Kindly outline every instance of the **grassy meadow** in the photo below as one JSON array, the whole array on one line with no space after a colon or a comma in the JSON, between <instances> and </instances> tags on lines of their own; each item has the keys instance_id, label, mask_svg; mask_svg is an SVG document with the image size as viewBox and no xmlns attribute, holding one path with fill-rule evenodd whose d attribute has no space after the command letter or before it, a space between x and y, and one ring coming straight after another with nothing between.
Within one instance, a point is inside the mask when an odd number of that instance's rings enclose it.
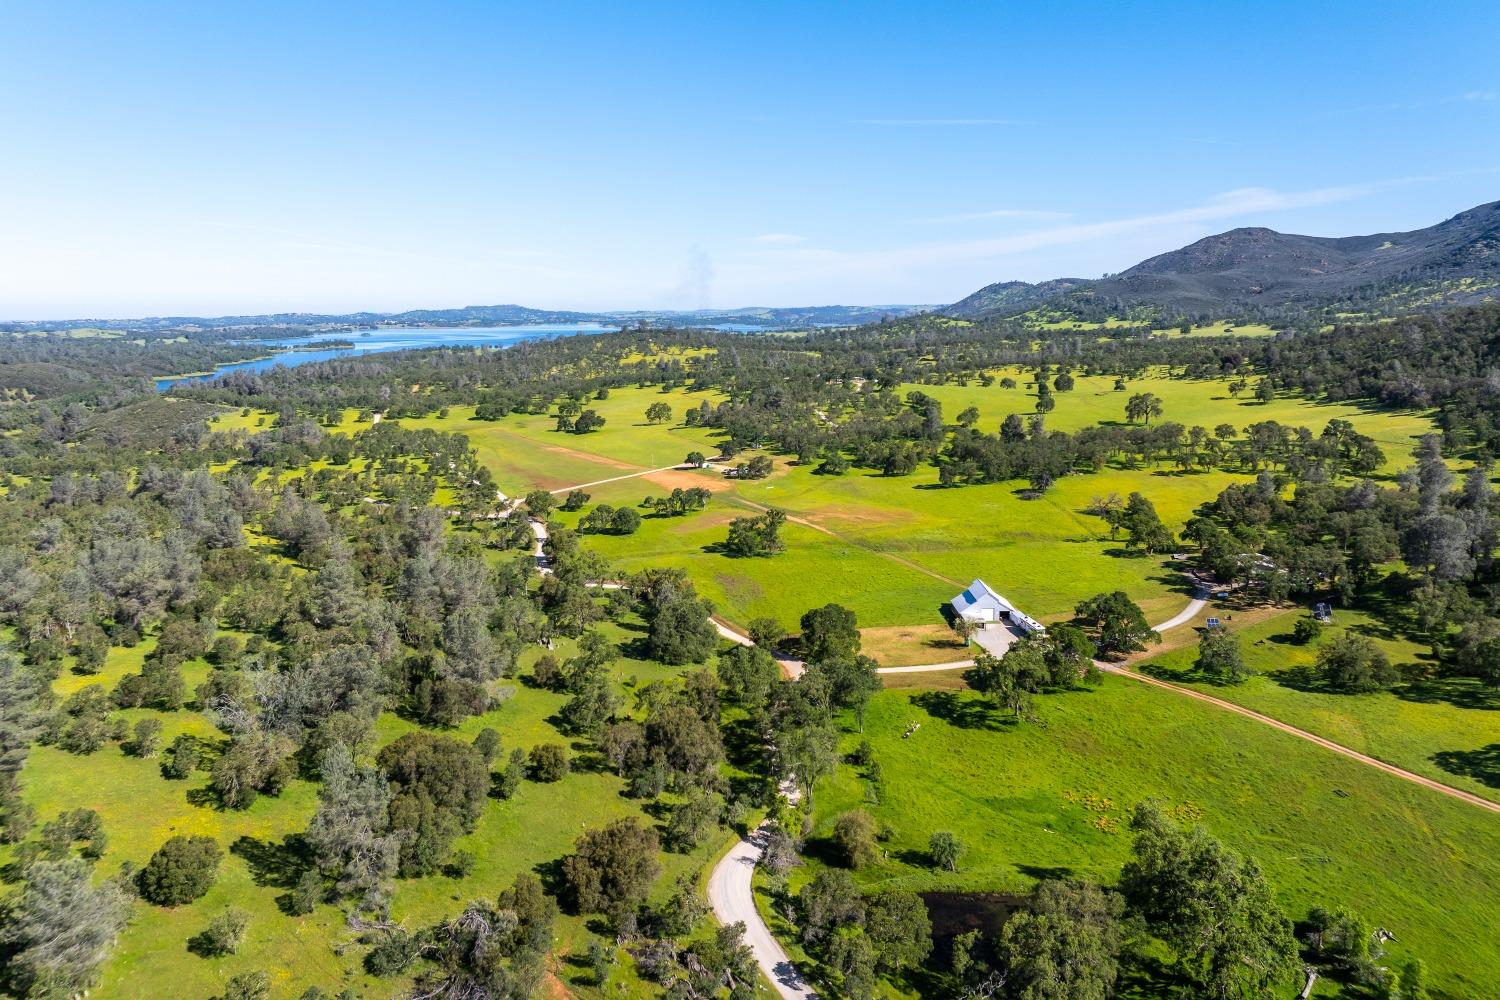
<instances>
[{"instance_id":1,"label":"grassy meadow","mask_svg":"<svg viewBox=\"0 0 1500 1000\"><path fill-rule=\"evenodd\" d=\"M1136 666L1140 671L1204 690L1405 769L1500 802L1500 691L1485 688L1477 679L1460 677L1411 680L1386 693L1346 694L1321 689L1312 674L1318 642L1296 645L1290 632L1299 613L1286 613L1238 631L1245 661L1257 674L1241 685L1211 685L1194 678L1195 644L1146 660ZM1347 630L1371 637L1395 665L1419 669L1431 659L1427 649L1396 635L1368 613L1340 610L1319 643Z\"/></svg>"},{"instance_id":2,"label":"grassy meadow","mask_svg":"<svg viewBox=\"0 0 1500 1000\"><path fill-rule=\"evenodd\" d=\"M1098 689L1041 697L1036 704L1041 724L1016 724L969 691L886 690L869 705L864 733L848 733L845 750L868 738L883 776L878 795L852 764L817 789L809 864L793 871L792 885L804 883L834 853L827 839L838 814L864 807L890 832L880 862L856 874L867 890L1025 892L1038 878L1076 876L1112 882L1130 853L1129 811L1142 799L1158 798L1184 822L1198 822L1263 865L1289 915L1300 920L1314 904L1344 904L1397 935L1390 953L1419 955L1427 962L1440 995L1455 1000L1491 998L1495 969L1500 968L1500 941L1490 932L1500 918L1500 830L1491 814L1325 751L1258 723L1124 678L1109 677ZM934 871L927 859L927 839L937 829L955 832L968 848L957 874ZM902 735L912 721L921 726L909 739ZM1319 996L1340 995L1327 982Z\"/></svg>"},{"instance_id":3,"label":"grassy meadow","mask_svg":"<svg viewBox=\"0 0 1500 1000\"><path fill-rule=\"evenodd\" d=\"M717 494L707 511L671 519L646 518L638 534L623 538L596 535L590 543L625 571L664 565L683 568L726 619L741 624L768 615L791 627L806 609L834 600L854 609L864 627L893 628L938 625L941 604L978 576L1044 622L1067 616L1078 601L1101 591L1123 589L1156 621L1171 616L1187 598L1181 579L1156 559L1129 555L1112 539L1103 520L1083 513L1094 496L1139 491L1151 498L1169 528L1180 529L1195 508L1244 476L1216 471L1183 472L1165 466L1065 477L1039 499L1028 499L1013 483L942 489L931 466L904 477L887 477L857 469L842 477L822 476L778 458L774 474L764 481L732 481L710 471L669 471L589 487L593 503L631 504L676 486L703 485ZM680 424L681 413L713 394L626 388L591 403L608 421L600 431L583 435L559 433L551 416L515 415L493 422L475 420L465 407L403 425L464 433L507 495L593 483L677 463L692 449L715 454L716 432ZM1386 474L1404 466L1417 438L1434 428L1428 415L1315 403L1286 394L1266 404L1230 397L1225 380L1183 380L1158 375L1131 381L1129 392L1154 392L1164 400L1164 419L1211 426L1274 420L1319 431L1332 418L1346 419L1379 442L1387 457ZM1019 373L1017 389L971 385L903 386L941 399L948 420L970 405L980 410L980 426L992 431L1009 412L1032 413L1035 396ZM736 559L717 551L730 520L769 506L784 508L795 521L785 531L787 551L770 559ZM1113 391L1113 379L1079 376L1075 390L1059 394L1047 425L1066 430L1123 420L1124 393ZM921 642L888 647L893 663L932 662L930 648ZM644 422L644 408L658 400L673 407L674 421L655 425Z\"/></svg>"}]
</instances>

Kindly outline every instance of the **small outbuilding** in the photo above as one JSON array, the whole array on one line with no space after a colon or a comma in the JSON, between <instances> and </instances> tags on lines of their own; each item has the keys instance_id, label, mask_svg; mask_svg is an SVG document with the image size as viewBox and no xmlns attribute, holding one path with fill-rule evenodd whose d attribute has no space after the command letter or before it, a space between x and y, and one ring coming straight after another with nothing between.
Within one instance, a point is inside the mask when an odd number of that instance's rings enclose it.
<instances>
[{"instance_id":1,"label":"small outbuilding","mask_svg":"<svg viewBox=\"0 0 1500 1000\"><path fill-rule=\"evenodd\" d=\"M1025 633L1038 633L1044 630L1040 624L1022 612L1001 595L996 592L980 579L975 579L965 591L953 598L950 603L958 616L968 621L983 625L994 623L1010 625Z\"/></svg>"}]
</instances>

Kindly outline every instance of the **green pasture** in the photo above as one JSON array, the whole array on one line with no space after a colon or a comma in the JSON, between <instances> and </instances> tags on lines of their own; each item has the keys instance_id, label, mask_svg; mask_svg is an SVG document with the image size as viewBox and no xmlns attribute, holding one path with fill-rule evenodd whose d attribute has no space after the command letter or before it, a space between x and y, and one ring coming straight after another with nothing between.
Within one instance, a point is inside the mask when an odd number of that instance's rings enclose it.
<instances>
[{"instance_id":1,"label":"green pasture","mask_svg":"<svg viewBox=\"0 0 1500 1000\"><path fill-rule=\"evenodd\" d=\"M793 885L807 881L832 851L826 840L839 813L865 807L890 831L881 862L856 874L867 890L1025 891L1040 877L1080 876L1112 883L1129 853L1129 810L1146 797L1161 800L1187 822L1197 820L1263 865L1289 915L1301 919L1313 905L1344 904L1397 935L1390 951L1423 957L1444 997L1472 1000L1491 997L1500 949L1492 930L1500 916L1500 830L1491 814L1336 755L1264 725L1133 681L1110 677L1099 689L1040 697L1036 705L1042 724L1017 725L969 691L884 690L869 705L864 734L849 733L846 750L868 738L883 772L877 803L863 777L847 764L816 789L810 864L793 872ZM934 872L926 858L928 837L936 830L954 831L968 848L957 874ZM921 725L909 739L902 735L913 721Z\"/></svg>"},{"instance_id":2,"label":"green pasture","mask_svg":"<svg viewBox=\"0 0 1500 1000\"><path fill-rule=\"evenodd\" d=\"M1431 658L1425 647L1399 637L1371 614L1340 610L1321 639L1303 646L1293 642L1291 632L1298 614L1288 613L1248 627L1239 633L1245 661L1257 674L1241 685L1217 686L1195 681L1196 645L1166 653L1137 665L1143 672L1193 686L1334 741L1362 753L1500 802L1500 692L1486 688L1476 679L1463 677L1419 679L1398 685L1390 692L1347 694L1322 690L1311 676L1318 644L1347 630L1372 637L1394 664L1422 668Z\"/></svg>"},{"instance_id":3,"label":"green pasture","mask_svg":"<svg viewBox=\"0 0 1500 1000\"><path fill-rule=\"evenodd\" d=\"M474 420L472 407L453 407L446 418L437 416L403 420L402 426L465 434L504 492L515 496L536 488L554 489L682 462L688 451L699 450L710 455L717 453L712 431L682 425L682 413L706 400L717 403L722 397L714 392L662 391L658 389L624 388L612 390L608 399L587 401L581 405L596 410L607 421L601 429L585 434L557 432L555 415L510 414L498 422ZM672 421L652 425L645 420L644 410L654 402L665 402L673 409Z\"/></svg>"},{"instance_id":4,"label":"green pasture","mask_svg":"<svg viewBox=\"0 0 1500 1000\"><path fill-rule=\"evenodd\" d=\"M1045 417L1048 428L1073 432L1096 424L1126 424L1124 406L1132 394L1151 392L1163 400L1162 420L1211 429L1225 422L1242 431L1250 424L1271 420L1290 426L1304 426L1318 434L1330 419L1347 419L1358 431L1373 438L1387 454L1386 473L1406 466L1410 453L1420 436L1437 431L1432 414L1418 411L1395 411L1357 403L1324 403L1286 392L1265 403L1256 401L1250 388L1233 398L1227 390L1231 380L1171 378L1162 373L1127 380L1125 391L1113 390L1114 376L1085 376L1075 373L1075 389L1054 393L1056 408ZM920 391L942 402L944 418L951 422L969 405L980 412L979 427L993 434L1007 414L1029 415L1035 412L1036 393L1031 374L1009 369L995 371L996 381L987 388L976 381L966 385L903 385L900 392ZM1000 379L1009 375L1018 383L1015 389L1001 388Z\"/></svg>"},{"instance_id":5,"label":"green pasture","mask_svg":"<svg viewBox=\"0 0 1500 1000\"><path fill-rule=\"evenodd\" d=\"M1039 499L1028 499L1015 483L942 489L931 466L901 478L856 470L842 477L819 476L778 456L776 472L765 481L729 481L711 472L676 472L590 486L591 503L632 504L677 485L703 484L717 491L708 511L671 519L647 518L638 534L628 537L594 536L590 543L626 572L663 564L683 568L728 620L742 624L764 614L792 625L806 609L834 600L855 610L864 626L935 624L941 604L978 576L1041 620L1067 616L1078 601L1101 591L1123 590L1144 607L1152 621L1172 616L1187 598L1181 579L1158 559L1130 555L1109 534L1103 521L1084 512L1094 497L1138 491L1151 498L1167 525L1177 531L1200 505L1243 476L1216 471L1184 472L1165 466L1065 477ZM646 425L641 414L652 401L666 400L678 416L702 395L622 388L596 404L609 422L598 433L558 434L550 417L513 415L496 422L473 421L465 410L406 424L463 432L508 495L595 482L679 462L689 450L715 451L713 433L677 424ZM1405 465L1414 440L1434 426L1426 415L1320 404L1285 395L1265 404L1232 399L1225 381L1190 381L1158 375L1130 382L1130 392L1153 391L1164 399L1165 418L1212 427L1225 421L1241 427L1267 418L1319 430L1331 418L1347 419L1382 444L1391 470ZM768 559L735 559L717 551L731 518L757 512L741 502L782 508L805 523L786 526L786 552ZM1035 398L1016 370L1021 386L1012 390L978 385L906 386L939 398L950 421L969 404L981 409L981 426L997 425L1007 412L1031 412ZM1113 379L1080 377L1074 391L1060 394L1048 425L1070 430L1123 419L1124 394L1112 391Z\"/></svg>"}]
</instances>

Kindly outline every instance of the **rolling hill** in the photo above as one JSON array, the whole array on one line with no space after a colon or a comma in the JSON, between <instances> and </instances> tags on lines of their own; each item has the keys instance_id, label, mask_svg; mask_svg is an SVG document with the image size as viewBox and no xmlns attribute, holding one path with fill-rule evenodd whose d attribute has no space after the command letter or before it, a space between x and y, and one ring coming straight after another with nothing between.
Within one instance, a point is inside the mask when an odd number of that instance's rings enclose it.
<instances>
[{"instance_id":1,"label":"rolling hill","mask_svg":"<svg viewBox=\"0 0 1500 1000\"><path fill-rule=\"evenodd\" d=\"M1337 238L1287 234L1264 228L1241 228L1205 238L1183 248L1153 257L1117 274L1097 280L1060 279L1042 283L1004 282L988 285L943 311L962 318L1014 315L1041 306L1066 314L1151 310L1160 316L1239 316L1248 312L1293 311L1363 304L1368 307L1466 304L1500 295L1500 203L1492 201L1422 230Z\"/></svg>"}]
</instances>

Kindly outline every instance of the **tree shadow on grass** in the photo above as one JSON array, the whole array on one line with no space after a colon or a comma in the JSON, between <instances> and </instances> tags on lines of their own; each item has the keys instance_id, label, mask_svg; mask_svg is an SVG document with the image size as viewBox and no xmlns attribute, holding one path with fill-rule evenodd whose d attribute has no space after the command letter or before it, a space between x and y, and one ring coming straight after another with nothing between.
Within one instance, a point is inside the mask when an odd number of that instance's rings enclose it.
<instances>
[{"instance_id":1,"label":"tree shadow on grass","mask_svg":"<svg viewBox=\"0 0 1500 1000\"><path fill-rule=\"evenodd\" d=\"M216 811L223 811L227 809L213 786L211 784L188 789L185 794L186 801L193 806L212 809Z\"/></svg>"},{"instance_id":2,"label":"tree shadow on grass","mask_svg":"<svg viewBox=\"0 0 1500 1000\"><path fill-rule=\"evenodd\" d=\"M310 867L311 859L307 844L301 834L292 834L277 844L242 835L231 845L230 852L245 861L255 884L262 886L287 889L295 887L304 872Z\"/></svg>"},{"instance_id":3,"label":"tree shadow on grass","mask_svg":"<svg viewBox=\"0 0 1500 1000\"><path fill-rule=\"evenodd\" d=\"M1040 881L1045 880L1059 880L1073 878L1075 874L1074 868L1064 866L1039 866L1022 864L1016 866L1018 872L1026 876Z\"/></svg>"},{"instance_id":4,"label":"tree shadow on grass","mask_svg":"<svg viewBox=\"0 0 1500 1000\"><path fill-rule=\"evenodd\" d=\"M1180 991L1182 983L1172 968L1159 956L1145 953L1142 949L1131 948L1121 955L1119 971L1115 996L1132 1000L1160 1000L1183 995Z\"/></svg>"},{"instance_id":5,"label":"tree shadow on grass","mask_svg":"<svg viewBox=\"0 0 1500 1000\"><path fill-rule=\"evenodd\" d=\"M913 703L933 717L943 720L956 728L1001 731L1011 728L1015 725L1015 720L1002 718L997 708L980 698L963 698L953 691L925 691L911 699ZM919 738L919 733L913 738Z\"/></svg>"},{"instance_id":6,"label":"tree shadow on grass","mask_svg":"<svg viewBox=\"0 0 1500 1000\"><path fill-rule=\"evenodd\" d=\"M576 741L569 744L576 752L570 761L570 770L577 773L600 774L614 774L614 768L604 756L591 744Z\"/></svg>"},{"instance_id":7,"label":"tree shadow on grass","mask_svg":"<svg viewBox=\"0 0 1500 1000\"><path fill-rule=\"evenodd\" d=\"M1440 751L1432 756L1432 761L1448 773L1471 778L1489 787L1500 789L1500 743L1495 743L1475 750L1463 751Z\"/></svg>"},{"instance_id":8,"label":"tree shadow on grass","mask_svg":"<svg viewBox=\"0 0 1500 1000\"><path fill-rule=\"evenodd\" d=\"M1283 670L1271 672L1266 675L1276 683L1283 687L1303 693L1320 694L1340 693L1327 685L1313 666L1301 665Z\"/></svg>"},{"instance_id":9,"label":"tree shadow on grass","mask_svg":"<svg viewBox=\"0 0 1500 1000\"><path fill-rule=\"evenodd\" d=\"M831 837L814 837L806 840L802 854L804 858L816 861L825 866L833 868L848 868L844 853Z\"/></svg>"},{"instance_id":10,"label":"tree shadow on grass","mask_svg":"<svg viewBox=\"0 0 1500 1000\"><path fill-rule=\"evenodd\" d=\"M594 976L592 963L585 954L570 952L562 957L562 961L568 970L566 981L570 985L577 987L599 986Z\"/></svg>"},{"instance_id":11,"label":"tree shadow on grass","mask_svg":"<svg viewBox=\"0 0 1500 1000\"><path fill-rule=\"evenodd\" d=\"M1500 688L1489 688L1476 678L1459 676L1418 679L1395 689L1395 693L1401 700L1425 704L1445 703L1461 708L1483 710L1500 710Z\"/></svg>"},{"instance_id":12,"label":"tree shadow on grass","mask_svg":"<svg viewBox=\"0 0 1500 1000\"><path fill-rule=\"evenodd\" d=\"M764 761L766 752L766 739L750 718L740 718L725 723L720 727L727 761L737 768L748 771L753 770Z\"/></svg>"},{"instance_id":13,"label":"tree shadow on grass","mask_svg":"<svg viewBox=\"0 0 1500 1000\"><path fill-rule=\"evenodd\" d=\"M565 879L563 868L563 858L559 857L551 860L540 862L534 866L533 870L547 893L557 899L564 912L574 915L578 914L575 901Z\"/></svg>"},{"instance_id":14,"label":"tree shadow on grass","mask_svg":"<svg viewBox=\"0 0 1500 1000\"><path fill-rule=\"evenodd\" d=\"M207 928L197 934L190 937L186 943L186 949L191 953L201 958L208 959L222 958L224 954L214 941Z\"/></svg>"}]
</instances>

